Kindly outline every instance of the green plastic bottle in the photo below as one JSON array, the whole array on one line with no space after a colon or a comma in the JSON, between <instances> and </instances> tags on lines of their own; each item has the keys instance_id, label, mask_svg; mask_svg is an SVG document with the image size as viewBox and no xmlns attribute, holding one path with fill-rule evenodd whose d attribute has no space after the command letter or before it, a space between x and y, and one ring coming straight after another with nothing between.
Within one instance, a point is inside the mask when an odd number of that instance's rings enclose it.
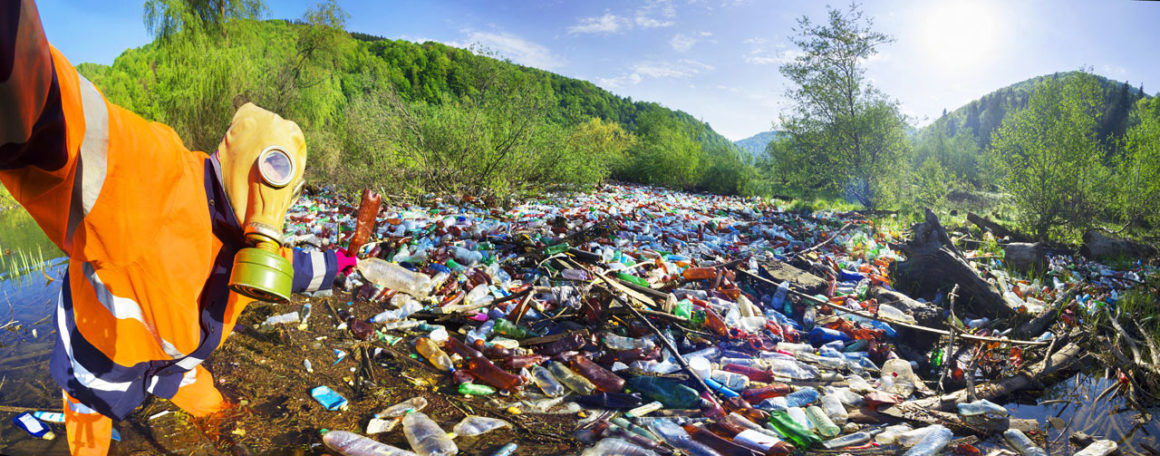
<instances>
[{"instance_id":1,"label":"green plastic bottle","mask_svg":"<svg viewBox=\"0 0 1160 456\"><path fill-rule=\"evenodd\" d=\"M676 380L657 377L637 376L627 380L628 388L651 399L663 403L667 408L684 409L698 408L702 400L696 390L682 384Z\"/></svg>"},{"instance_id":2,"label":"green plastic bottle","mask_svg":"<svg viewBox=\"0 0 1160 456\"><path fill-rule=\"evenodd\" d=\"M522 339L530 337L532 335L530 331L522 327L517 325L506 319L501 318L496 320L493 328L493 332L513 339Z\"/></svg>"},{"instance_id":3,"label":"green plastic bottle","mask_svg":"<svg viewBox=\"0 0 1160 456\"><path fill-rule=\"evenodd\" d=\"M785 411L770 411L770 424L780 433L791 441L796 447L801 449L816 448L822 446L823 442L816 434L800 425Z\"/></svg>"},{"instance_id":4,"label":"green plastic bottle","mask_svg":"<svg viewBox=\"0 0 1160 456\"><path fill-rule=\"evenodd\" d=\"M496 393L496 389L488 385L467 382L459 384L458 390L460 394L480 396L489 395Z\"/></svg>"},{"instance_id":5,"label":"green plastic bottle","mask_svg":"<svg viewBox=\"0 0 1160 456\"><path fill-rule=\"evenodd\" d=\"M682 299L684 300L679 301L674 308L674 315L688 319L692 317L692 309L693 305L691 301L687 299Z\"/></svg>"},{"instance_id":6,"label":"green plastic bottle","mask_svg":"<svg viewBox=\"0 0 1160 456\"><path fill-rule=\"evenodd\" d=\"M629 282L642 287L648 288L650 287L649 283L645 280L639 277L629 274L621 272L617 272L617 277L622 280Z\"/></svg>"},{"instance_id":7,"label":"green plastic bottle","mask_svg":"<svg viewBox=\"0 0 1160 456\"><path fill-rule=\"evenodd\" d=\"M556 244L548 247L544 250L544 254L548 256L559 254L567 251L570 249L570 245L566 242L558 244Z\"/></svg>"}]
</instances>

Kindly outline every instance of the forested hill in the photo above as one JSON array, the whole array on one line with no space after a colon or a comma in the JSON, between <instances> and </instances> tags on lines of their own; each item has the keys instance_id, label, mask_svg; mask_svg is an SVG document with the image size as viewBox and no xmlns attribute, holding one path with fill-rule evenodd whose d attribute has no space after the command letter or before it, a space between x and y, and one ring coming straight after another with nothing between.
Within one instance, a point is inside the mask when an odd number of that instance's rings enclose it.
<instances>
[{"instance_id":1,"label":"forested hill","mask_svg":"<svg viewBox=\"0 0 1160 456\"><path fill-rule=\"evenodd\" d=\"M125 52L110 66L85 63L76 66L111 100L145 117L172 125L192 149L213 151L228 125L236 105L248 100L298 122L303 127L310 150L310 178L364 185L382 185L384 181L421 191L471 188L498 191L529 185L564 183L586 185L610 177L645 183L729 193L742 193L754 172L731 142L689 114L654 103L618 96L589 83L493 57L485 50L473 52L433 42L420 44L343 31L341 20L314 22L232 20L219 35L180 33Z\"/></svg>"},{"instance_id":2,"label":"forested hill","mask_svg":"<svg viewBox=\"0 0 1160 456\"><path fill-rule=\"evenodd\" d=\"M764 154L770 142L778 138L781 132L775 131L765 131L744 139L733 142L735 145L744 151L748 152L752 157L758 157Z\"/></svg>"},{"instance_id":3,"label":"forested hill","mask_svg":"<svg viewBox=\"0 0 1160 456\"><path fill-rule=\"evenodd\" d=\"M1037 83L1049 78L1062 79L1073 77L1077 72L1066 72L1034 77L994 91L951 112L946 112L932 124L918 131L919 138L941 130L948 138L963 133L968 134L983 151L990 145L992 133L999 127L1006 116L1026 106L1029 95ZM1097 135L1106 145L1123 136L1127 128L1130 110L1137 100L1147 96L1142 86L1134 87L1125 82L1116 81L1095 74L1102 93L1102 98Z\"/></svg>"}]
</instances>

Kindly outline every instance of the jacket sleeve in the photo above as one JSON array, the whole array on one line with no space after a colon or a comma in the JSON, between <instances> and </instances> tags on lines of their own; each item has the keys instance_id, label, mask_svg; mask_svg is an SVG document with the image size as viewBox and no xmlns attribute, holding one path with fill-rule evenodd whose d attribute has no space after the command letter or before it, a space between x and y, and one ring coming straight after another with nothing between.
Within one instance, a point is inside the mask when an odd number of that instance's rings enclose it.
<instances>
[{"instance_id":1,"label":"jacket sleeve","mask_svg":"<svg viewBox=\"0 0 1160 456\"><path fill-rule=\"evenodd\" d=\"M48 238L70 256L85 259L110 259L124 264L150 252L148 244L140 242L151 227L172 221L161 217L187 216L156 210L175 207L174 203L192 194L191 187L201 188L201 177L189 167L202 161L187 158L188 151L172 128L146 120L109 102L92 83L79 74L63 55L47 43L34 2L30 0L0 1L0 181L37 222Z\"/></svg>"},{"instance_id":2,"label":"jacket sleeve","mask_svg":"<svg viewBox=\"0 0 1160 456\"><path fill-rule=\"evenodd\" d=\"M338 272L338 261L334 251L326 251L293 249L292 260L294 271L292 292L311 292L321 290L330 289Z\"/></svg>"}]
</instances>

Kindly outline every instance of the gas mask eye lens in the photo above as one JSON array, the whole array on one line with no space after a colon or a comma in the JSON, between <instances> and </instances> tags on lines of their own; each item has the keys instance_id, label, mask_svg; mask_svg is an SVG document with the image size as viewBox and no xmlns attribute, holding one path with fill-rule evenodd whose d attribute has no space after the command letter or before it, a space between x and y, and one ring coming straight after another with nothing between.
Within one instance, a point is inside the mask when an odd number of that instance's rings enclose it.
<instances>
[{"instance_id":1,"label":"gas mask eye lens","mask_svg":"<svg viewBox=\"0 0 1160 456\"><path fill-rule=\"evenodd\" d=\"M294 175L294 165L290 156L284 151L276 146L272 146L264 150L260 155L258 159L259 171L262 178L267 184L273 187L278 188L284 187L290 183Z\"/></svg>"}]
</instances>

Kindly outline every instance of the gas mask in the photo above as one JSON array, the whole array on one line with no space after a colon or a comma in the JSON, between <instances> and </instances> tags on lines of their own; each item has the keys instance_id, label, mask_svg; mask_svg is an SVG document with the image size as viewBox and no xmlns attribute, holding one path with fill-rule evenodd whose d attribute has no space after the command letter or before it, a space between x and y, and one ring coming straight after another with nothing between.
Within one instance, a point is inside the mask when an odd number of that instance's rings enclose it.
<instances>
[{"instance_id":1,"label":"gas mask","mask_svg":"<svg viewBox=\"0 0 1160 456\"><path fill-rule=\"evenodd\" d=\"M280 255L285 215L290 206L297 198L304 184L304 168L307 156L304 137L298 125L251 103L247 103L237 110L229 128L217 150L222 176L222 183L238 220L242 224L246 247L236 253L228 286L235 292L257 300L273 302L286 302L290 299L293 277L293 265Z\"/></svg>"}]
</instances>

